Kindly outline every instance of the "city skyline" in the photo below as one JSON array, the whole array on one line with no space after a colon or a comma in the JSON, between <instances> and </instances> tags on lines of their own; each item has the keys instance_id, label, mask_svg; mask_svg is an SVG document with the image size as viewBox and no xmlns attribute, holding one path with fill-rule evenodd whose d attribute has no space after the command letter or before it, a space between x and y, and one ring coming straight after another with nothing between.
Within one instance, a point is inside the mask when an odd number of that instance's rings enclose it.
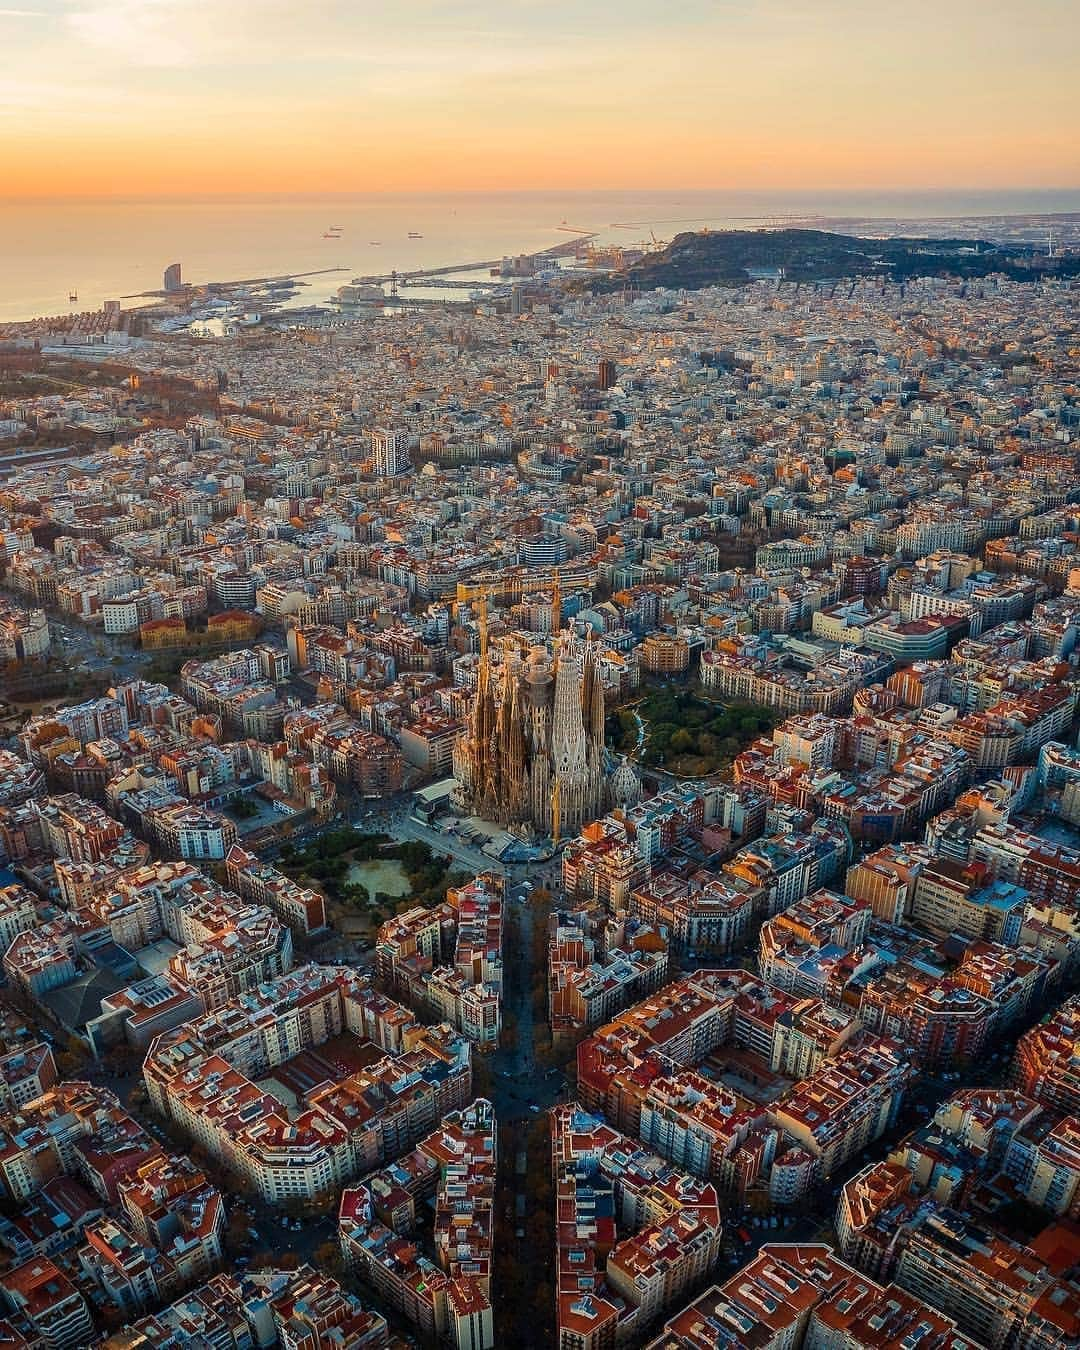
<instances>
[{"instance_id":1,"label":"city skyline","mask_svg":"<svg viewBox=\"0 0 1080 1350\"><path fill-rule=\"evenodd\" d=\"M1012 8L967 0L864 7L845 0L810 6L779 0L756 4L688 0L673 13L639 2L573 7L566 3L417 0L402 9L377 0L357 6L326 0L312 6L232 0L225 8L197 0L27 0L0 8L0 37L17 73L0 94L8 198L294 192L614 188L823 189L1066 187L1080 181L1080 113L1070 92L1068 54L1075 46L1078 16L1067 0L1035 0L1019 20Z\"/></svg>"},{"instance_id":2,"label":"city skyline","mask_svg":"<svg viewBox=\"0 0 1080 1350\"><path fill-rule=\"evenodd\" d=\"M1080 1348L1080 103L1074 92L1080 0L680 0L0 0L0 933L0 1350L991 1350Z\"/></svg>"},{"instance_id":3,"label":"city skyline","mask_svg":"<svg viewBox=\"0 0 1080 1350\"><path fill-rule=\"evenodd\" d=\"M81 218L106 218L117 250L143 254L152 294L93 302L104 271L85 266L67 311L0 323L0 721L0 1345L64 1349L399 1350L405 1339L462 1350L701 1350L701 1345L896 1350L1080 1345L1080 402L1080 214L1044 217L927 221L926 231L691 230L665 245L625 206L608 242L567 223L550 246L529 210L441 210L385 213L375 267L419 240L432 268L307 287L307 259L331 261L350 212L115 207L5 212L52 222L66 263ZM269 216L302 222L311 244L284 277L265 252ZM38 231L0 253L32 272ZM200 221L214 217L239 240L230 259Z\"/></svg>"}]
</instances>

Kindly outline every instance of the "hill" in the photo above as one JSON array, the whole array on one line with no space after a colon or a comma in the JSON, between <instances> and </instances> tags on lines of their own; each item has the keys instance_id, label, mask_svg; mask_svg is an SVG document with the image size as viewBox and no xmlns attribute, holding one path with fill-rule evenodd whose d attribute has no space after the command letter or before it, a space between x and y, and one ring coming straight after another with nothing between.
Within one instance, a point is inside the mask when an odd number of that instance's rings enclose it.
<instances>
[{"instance_id":1,"label":"hill","mask_svg":"<svg viewBox=\"0 0 1080 1350\"><path fill-rule=\"evenodd\" d=\"M807 229L682 233L661 251L645 257L619 275L585 283L592 290L611 290L632 284L641 289L698 289L712 285L741 286L760 276L778 275L782 268L786 280L803 282L830 281L873 275L898 281L917 276L981 277L997 271L1018 279L1034 279L1042 274L1075 275L1080 268L1080 257L1047 259L1028 250L1005 248L979 239L871 238Z\"/></svg>"}]
</instances>

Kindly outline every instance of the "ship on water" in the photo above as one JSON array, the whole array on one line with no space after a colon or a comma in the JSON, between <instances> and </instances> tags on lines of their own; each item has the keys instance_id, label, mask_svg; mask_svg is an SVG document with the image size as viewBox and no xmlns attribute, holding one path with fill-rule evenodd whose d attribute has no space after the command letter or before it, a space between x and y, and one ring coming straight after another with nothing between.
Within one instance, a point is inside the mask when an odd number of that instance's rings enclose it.
<instances>
[{"instance_id":1,"label":"ship on water","mask_svg":"<svg viewBox=\"0 0 1080 1350\"><path fill-rule=\"evenodd\" d=\"M410 239L421 239L425 236L418 232L410 231L407 237Z\"/></svg>"}]
</instances>

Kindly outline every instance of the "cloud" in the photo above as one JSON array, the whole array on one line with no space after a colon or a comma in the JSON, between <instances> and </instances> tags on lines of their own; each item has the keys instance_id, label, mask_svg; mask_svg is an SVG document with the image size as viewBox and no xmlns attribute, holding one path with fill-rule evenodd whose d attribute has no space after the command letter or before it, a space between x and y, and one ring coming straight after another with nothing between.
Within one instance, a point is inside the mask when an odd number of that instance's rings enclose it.
<instances>
[{"instance_id":1,"label":"cloud","mask_svg":"<svg viewBox=\"0 0 1080 1350\"><path fill-rule=\"evenodd\" d=\"M504 178L570 180L717 181L768 174L821 175L823 181L855 180L874 161L880 174L910 175L934 142L969 177L976 154L1027 139L1044 174L1051 127L1062 179L1076 166L1077 115L1067 41L1047 42L1048 30L1065 35L1074 28L1078 0L1030 0L1021 23L1003 0L907 0L904 32L949 13L971 15L972 23L932 26L936 39L914 56L896 37L895 8L851 0L674 0L426 0L13 0L0 2L0 43L8 68L0 86L4 141L31 162L39 146L72 165L113 163L118 147L153 141L163 177L189 161L196 184L203 166L229 162L241 180L252 158L307 184L340 180L355 165L372 165L378 181L441 181L463 163L462 184ZM934 98L910 99L914 66ZM144 157L128 153L123 173L142 174Z\"/></svg>"},{"instance_id":2,"label":"cloud","mask_svg":"<svg viewBox=\"0 0 1080 1350\"><path fill-rule=\"evenodd\" d=\"M68 29L78 44L102 50L116 63L144 66L181 66L194 64L210 55L216 44L213 29L205 21L212 11L197 0L96 0L69 12L66 17Z\"/></svg>"},{"instance_id":3,"label":"cloud","mask_svg":"<svg viewBox=\"0 0 1080 1350\"><path fill-rule=\"evenodd\" d=\"M247 81L249 88L266 69L292 71L289 87L299 99L309 90L318 96L347 80L354 97L395 95L422 99L445 89L463 90L469 82L552 76L555 82L605 67L622 40L617 30L606 39L604 52L573 40L567 29L548 22L523 35L518 11L497 11L490 2L453 5L441 0L309 0L302 6L291 0L140 0L78 0L65 16L65 26L79 56L85 60L88 50L105 53L112 65L138 71L218 68L234 87ZM533 11L535 0L525 0L522 11ZM312 82L310 68L320 73Z\"/></svg>"}]
</instances>

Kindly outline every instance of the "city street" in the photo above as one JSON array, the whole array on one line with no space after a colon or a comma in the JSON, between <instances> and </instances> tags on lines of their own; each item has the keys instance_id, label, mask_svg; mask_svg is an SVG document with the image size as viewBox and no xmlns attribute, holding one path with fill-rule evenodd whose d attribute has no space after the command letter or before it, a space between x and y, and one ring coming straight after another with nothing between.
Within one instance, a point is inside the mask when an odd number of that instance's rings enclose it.
<instances>
[{"instance_id":1,"label":"city street","mask_svg":"<svg viewBox=\"0 0 1080 1350\"><path fill-rule=\"evenodd\" d=\"M544 1063L536 1052L544 1031L533 991L548 973L536 967L545 948L536 926L544 922L549 908L533 901L534 890L543 885L558 894L559 861L501 869L471 844L431 828L411 815L411 796L404 795L353 813L357 829L425 842L437 852L448 853L467 871L498 870L506 879L503 949L503 1042L493 1055L475 1058L474 1091L492 1098L500 1131L500 1161L496 1211L496 1247L511 1261L510 1282L515 1269L535 1272L538 1284L550 1282L553 1256L547 1153L537 1134L549 1108L570 1096L565 1064ZM969 1081L1000 1082L1008 1062L1007 1046L973 1072L924 1072L914 1082L899 1118L891 1131L828 1178L801 1213L760 1214L734 1201L724 1209L724 1251L715 1277L722 1279L748 1262L768 1243L834 1242L833 1222L840 1186L870 1161L885 1155L890 1144L928 1119L938 1105ZM336 1240L336 1216L333 1212L300 1220L247 1194L229 1196L231 1257L242 1266L261 1251L288 1252L311 1263L322 1245ZM536 1323L536 1307L499 1294L496 1288L497 1327L507 1339L522 1339ZM91 1064L85 1076L114 1090L125 1104L137 1097L141 1078L137 1069ZM330 934L312 953L312 959L343 960L361 969L372 967L374 956ZM144 1110L139 1113L146 1128L165 1148L177 1148L175 1132ZM297 837L296 843L319 833L313 827Z\"/></svg>"},{"instance_id":2,"label":"city street","mask_svg":"<svg viewBox=\"0 0 1080 1350\"><path fill-rule=\"evenodd\" d=\"M474 846L458 838L423 824L407 811L394 819L392 831L395 838L412 840L425 843L436 852L448 855L474 872L493 871L505 876L507 870L502 864Z\"/></svg>"},{"instance_id":3,"label":"city street","mask_svg":"<svg viewBox=\"0 0 1080 1350\"><path fill-rule=\"evenodd\" d=\"M473 872L492 871L504 876L512 883L527 880L550 889L558 886L561 875L561 862L559 858L504 864L461 838L427 824L413 814L412 794L403 794L389 801L362 808L353 814L351 823L358 829L370 833L384 832L396 840L410 840L427 844L434 852L448 855L455 861Z\"/></svg>"},{"instance_id":4,"label":"city street","mask_svg":"<svg viewBox=\"0 0 1080 1350\"><path fill-rule=\"evenodd\" d=\"M533 932L535 917L526 892L519 884L507 887L506 925L516 925L517 935L512 958L504 961L503 1016L511 1015L516 1021L517 1033L513 1047L501 1046L491 1057L494 1074L495 1103L500 1122L519 1120L537 1114L558 1100L564 1079L561 1070L540 1065L535 1058L535 1033L532 990L536 973L533 968Z\"/></svg>"},{"instance_id":5,"label":"city street","mask_svg":"<svg viewBox=\"0 0 1080 1350\"><path fill-rule=\"evenodd\" d=\"M133 648L129 642L106 634L100 629L81 625L74 621L50 615L49 624L53 656L61 660L73 671L83 665L90 669L107 669L119 681L136 677L152 660L152 653Z\"/></svg>"}]
</instances>

